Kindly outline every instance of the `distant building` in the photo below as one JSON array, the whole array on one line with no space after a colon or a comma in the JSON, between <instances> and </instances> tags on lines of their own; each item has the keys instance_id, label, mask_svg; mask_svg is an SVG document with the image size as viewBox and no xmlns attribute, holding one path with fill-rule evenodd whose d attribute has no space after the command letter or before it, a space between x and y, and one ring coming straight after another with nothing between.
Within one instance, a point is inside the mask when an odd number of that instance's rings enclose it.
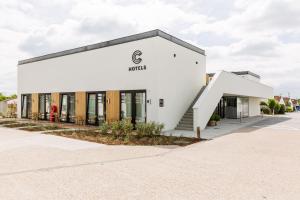
<instances>
[{"instance_id":1,"label":"distant building","mask_svg":"<svg viewBox=\"0 0 300 200\"><path fill-rule=\"evenodd\" d=\"M282 105L285 105L285 103L282 96L274 96L274 98L277 102L278 103Z\"/></svg>"},{"instance_id":2,"label":"distant building","mask_svg":"<svg viewBox=\"0 0 300 200\"><path fill-rule=\"evenodd\" d=\"M17 113L17 99L6 99L8 100L4 100L0 102L0 115L4 117L16 117Z\"/></svg>"}]
</instances>

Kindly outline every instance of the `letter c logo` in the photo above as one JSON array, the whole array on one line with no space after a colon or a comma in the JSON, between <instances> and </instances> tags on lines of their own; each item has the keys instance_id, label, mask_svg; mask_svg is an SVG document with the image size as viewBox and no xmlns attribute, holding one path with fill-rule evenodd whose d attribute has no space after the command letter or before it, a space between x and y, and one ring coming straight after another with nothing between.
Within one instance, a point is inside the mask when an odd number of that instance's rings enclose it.
<instances>
[{"instance_id":1,"label":"letter c logo","mask_svg":"<svg viewBox=\"0 0 300 200\"><path fill-rule=\"evenodd\" d=\"M136 50L133 54L132 57L132 61L136 64L137 64L141 63L142 59L143 58L138 57L142 55L142 52L140 50Z\"/></svg>"}]
</instances>

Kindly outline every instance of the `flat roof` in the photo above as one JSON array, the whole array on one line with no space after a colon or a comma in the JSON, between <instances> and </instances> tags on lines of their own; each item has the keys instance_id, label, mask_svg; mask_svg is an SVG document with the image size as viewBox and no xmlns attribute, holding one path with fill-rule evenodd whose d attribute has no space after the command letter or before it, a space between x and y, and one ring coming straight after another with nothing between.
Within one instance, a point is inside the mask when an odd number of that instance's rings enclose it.
<instances>
[{"instance_id":1,"label":"flat roof","mask_svg":"<svg viewBox=\"0 0 300 200\"><path fill-rule=\"evenodd\" d=\"M17 65L21 65L29 63L36 62L48 59L74 54L88 51L107 47L121 44L136 41L145 39L159 36L167 40L179 45L203 55L205 55L205 50L202 49L196 46L186 42L173 36L162 31L158 29L157 29L155 30L154 30L138 34L128 36L116 39L103 42L85 46L59 52L49 54L19 61Z\"/></svg>"},{"instance_id":2,"label":"flat roof","mask_svg":"<svg viewBox=\"0 0 300 200\"><path fill-rule=\"evenodd\" d=\"M261 77L257 74L254 73L250 71L237 71L233 72L230 72L235 74L238 75L250 75L260 79ZM215 73L209 73L207 74L211 77L214 76Z\"/></svg>"}]
</instances>

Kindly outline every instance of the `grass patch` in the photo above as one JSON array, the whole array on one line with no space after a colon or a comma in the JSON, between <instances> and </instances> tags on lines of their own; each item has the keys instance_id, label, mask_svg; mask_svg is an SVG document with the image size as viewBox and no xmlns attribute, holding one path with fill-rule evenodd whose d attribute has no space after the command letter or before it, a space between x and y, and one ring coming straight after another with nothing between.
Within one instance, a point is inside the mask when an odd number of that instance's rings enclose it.
<instances>
[{"instance_id":1,"label":"grass patch","mask_svg":"<svg viewBox=\"0 0 300 200\"><path fill-rule=\"evenodd\" d=\"M49 134L59 136L82 140L99 143L103 144L114 145L141 145L145 146L160 145L173 145L186 146L200 141L201 140L196 138L178 137L173 136L153 135L149 135L141 136L137 134L125 135L118 135L110 133L106 134L100 133L100 131L92 130L77 130L75 131L63 131L47 132L44 134Z\"/></svg>"},{"instance_id":2,"label":"grass patch","mask_svg":"<svg viewBox=\"0 0 300 200\"><path fill-rule=\"evenodd\" d=\"M16 120L8 120L4 121L0 121L0 125L5 125L14 123L18 123L17 122Z\"/></svg>"},{"instance_id":3,"label":"grass patch","mask_svg":"<svg viewBox=\"0 0 300 200\"><path fill-rule=\"evenodd\" d=\"M16 123L12 124L8 124L4 125L4 127L11 128L28 127L26 126L37 126L37 124L31 123Z\"/></svg>"},{"instance_id":4,"label":"grass patch","mask_svg":"<svg viewBox=\"0 0 300 200\"><path fill-rule=\"evenodd\" d=\"M20 130L23 130L32 132L43 131L56 130L63 129L67 129L59 126L53 125L45 125L43 126L36 126L20 128Z\"/></svg>"}]
</instances>

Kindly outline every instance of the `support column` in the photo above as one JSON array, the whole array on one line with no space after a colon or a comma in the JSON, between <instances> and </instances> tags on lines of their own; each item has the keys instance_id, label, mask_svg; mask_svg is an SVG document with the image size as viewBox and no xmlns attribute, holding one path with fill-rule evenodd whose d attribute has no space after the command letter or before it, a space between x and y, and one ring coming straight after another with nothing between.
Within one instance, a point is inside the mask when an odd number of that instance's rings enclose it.
<instances>
[{"instance_id":1,"label":"support column","mask_svg":"<svg viewBox=\"0 0 300 200\"><path fill-rule=\"evenodd\" d=\"M33 93L32 96L32 119L36 120L38 119L39 105L39 94L37 93Z\"/></svg>"},{"instance_id":2,"label":"support column","mask_svg":"<svg viewBox=\"0 0 300 200\"><path fill-rule=\"evenodd\" d=\"M86 92L76 92L75 95L75 115L77 119L78 120L82 122L82 120L85 121L86 119L86 105L87 107L86 100ZM77 123L79 123L78 121Z\"/></svg>"},{"instance_id":3,"label":"support column","mask_svg":"<svg viewBox=\"0 0 300 200\"><path fill-rule=\"evenodd\" d=\"M106 94L106 121L109 123L120 120L120 91L107 91Z\"/></svg>"}]
</instances>

